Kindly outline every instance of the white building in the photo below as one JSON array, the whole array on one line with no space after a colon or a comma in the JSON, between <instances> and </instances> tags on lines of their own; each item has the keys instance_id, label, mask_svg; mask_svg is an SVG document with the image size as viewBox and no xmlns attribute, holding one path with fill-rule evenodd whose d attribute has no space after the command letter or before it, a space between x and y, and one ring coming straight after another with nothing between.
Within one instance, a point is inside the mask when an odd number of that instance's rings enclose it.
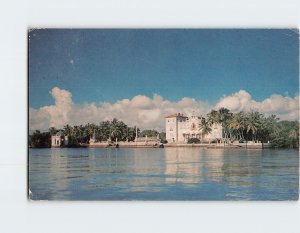
<instances>
[{"instance_id":1,"label":"white building","mask_svg":"<svg viewBox=\"0 0 300 233\"><path fill-rule=\"evenodd\" d=\"M67 146L68 144L68 136L62 136L64 135L60 132L59 131L56 135L52 136L51 137L51 147L60 147Z\"/></svg>"},{"instance_id":2,"label":"white building","mask_svg":"<svg viewBox=\"0 0 300 233\"><path fill-rule=\"evenodd\" d=\"M211 133L210 133L206 135L202 138L202 133L199 127L202 117L200 116L193 115L188 117L183 114L177 113L178 114L173 114L169 116L165 117L166 129L166 139L169 143L176 142L180 142L185 143L191 138L197 138L201 140L201 141L205 141L209 142L223 138L222 137L222 129L221 125L217 124L212 125L211 128L212 129Z\"/></svg>"}]
</instances>

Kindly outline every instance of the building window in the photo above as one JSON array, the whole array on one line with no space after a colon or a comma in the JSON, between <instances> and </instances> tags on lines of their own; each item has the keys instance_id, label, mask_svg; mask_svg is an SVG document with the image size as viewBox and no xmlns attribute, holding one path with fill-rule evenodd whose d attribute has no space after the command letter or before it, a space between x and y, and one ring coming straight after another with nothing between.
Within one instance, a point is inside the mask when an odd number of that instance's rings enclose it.
<instances>
[{"instance_id":1,"label":"building window","mask_svg":"<svg viewBox=\"0 0 300 233\"><path fill-rule=\"evenodd\" d=\"M196 130L196 126L195 123L192 123L191 128L191 130Z\"/></svg>"}]
</instances>

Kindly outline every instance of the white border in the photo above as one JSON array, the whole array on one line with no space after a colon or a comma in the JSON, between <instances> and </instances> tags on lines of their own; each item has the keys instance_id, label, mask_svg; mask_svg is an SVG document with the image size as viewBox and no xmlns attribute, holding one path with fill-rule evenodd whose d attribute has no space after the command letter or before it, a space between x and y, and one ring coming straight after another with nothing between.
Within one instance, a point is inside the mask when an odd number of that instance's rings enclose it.
<instances>
[{"instance_id":1,"label":"white border","mask_svg":"<svg viewBox=\"0 0 300 233\"><path fill-rule=\"evenodd\" d=\"M296 233L300 232L300 202L191 202L29 202L26 198L26 165L27 161L26 148L27 122L27 46L26 35L28 27L60 27L85 28L89 27L104 28L112 28L116 27L125 28L133 27L138 28L160 27L203 28L283 28L287 27L296 28L300 26L299 1L262 0L232 0L222 1L212 0L208 1L190 0L181 1L177 0L153 1L135 0L95 0L89 1L85 0L19 1L2 1L0 12L1 36L0 50L1 104L1 138L2 146L0 156L0 226L1 232L73 232L139 232L237 232L252 233L269 232L276 233L283 232Z\"/></svg>"}]
</instances>

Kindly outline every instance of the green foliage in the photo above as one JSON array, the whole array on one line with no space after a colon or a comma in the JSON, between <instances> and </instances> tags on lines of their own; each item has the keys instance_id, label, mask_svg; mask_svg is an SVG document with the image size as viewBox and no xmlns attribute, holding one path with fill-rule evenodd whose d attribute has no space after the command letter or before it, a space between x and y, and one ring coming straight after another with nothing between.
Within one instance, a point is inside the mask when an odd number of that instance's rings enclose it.
<instances>
[{"instance_id":1,"label":"green foliage","mask_svg":"<svg viewBox=\"0 0 300 233\"><path fill-rule=\"evenodd\" d=\"M262 114L258 112L252 112L248 113L244 112L232 113L226 108L222 108L217 111L213 110L207 114L206 118L202 117L199 127L203 137L211 132L213 124L220 124L223 129L223 141L244 141L242 140L252 141L271 142L277 147L299 148L299 121L281 121L274 115L266 117ZM115 141L116 139L119 141L134 141L136 134L136 128L127 126L125 123L114 118L112 121L104 121L98 124L90 124L75 126L66 125L61 129L57 129L53 127L49 128L49 132L44 132L36 131L31 135L29 135L29 147L35 148L40 147L51 147L51 136L59 132L69 137L69 147L75 147L82 143L88 143L91 137L95 136L96 141L106 141L110 140ZM155 130L145 130L141 131L137 128L138 137L143 137L147 135L149 137L155 137L159 134L162 143L167 143L165 131L160 133ZM199 143L200 139L192 138L187 143Z\"/></svg>"},{"instance_id":2,"label":"green foliage","mask_svg":"<svg viewBox=\"0 0 300 233\"><path fill-rule=\"evenodd\" d=\"M158 133L159 135L158 131L154 130L144 130L139 133L139 137L145 137L147 135L149 137L157 137Z\"/></svg>"},{"instance_id":3,"label":"green foliage","mask_svg":"<svg viewBox=\"0 0 300 233\"><path fill-rule=\"evenodd\" d=\"M234 114L233 114L230 120L229 121L228 127L230 130L231 140L235 140L242 141L244 140L244 132L247 126L246 123L246 114L243 112L239 112Z\"/></svg>"},{"instance_id":4,"label":"green foliage","mask_svg":"<svg viewBox=\"0 0 300 233\"><path fill-rule=\"evenodd\" d=\"M160 134L159 132L159 137L161 141L161 143L164 143L165 144L169 142L166 140L166 133L165 132L161 132Z\"/></svg>"},{"instance_id":5,"label":"green foliage","mask_svg":"<svg viewBox=\"0 0 300 233\"><path fill-rule=\"evenodd\" d=\"M88 143L91 137L95 137L96 141L107 141L109 140L114 141L118 140L119 141L134 141L137 133L139 137L146 136L151 137L155 137L159 134L161 139L165 140L165 133L160 133L155 130L145 130L141 132L139 128L127 126L124 122L116 119L111 120L113 121L104 121L99 123L99 125L93 124L79 125L71 126L67 124L61 129L57 129L53 127L49 128L49 132L45 133L40 133L40 131L33 132L33 135L29 135L29 147L51 147L51 136L56 135L58 131L63 135L68 136L68 147L76 147L80 145L80 143Z\"/></svg>"},{"instance_id":6,"label":"green foliage","mask_svg":"<svg viewBox=\"0 0 300 233\"><path fill-rule=\"evenodd\" d=\"M281 121L274 115L266 117L262 114L258 112L251 112L247 113L245 112L231 113L228 109L222 108L217 111L213 110L207 114L207 120L202 120L199 126L202 130L205 135L207 132L207 127L209 128L213 124L220 124L223 129L223 136L225 141L232 141L236 140L240 141L244 140L251 141L271 142L277 147L284 147L299 148L299 121Z\"/></svg>"},{"instance_id":7,"label":"green foliage","mask_svg":"<svg viewBox=\"0 0 300 233\"><path fill-rule=\"evenodd\" d=\"M188 139L188 142L186 143L191 144L196 144L200 143L200 140L197 138L192 138Z\"/></svg>"},{"instance_id":8,"label":"green foliage","mask_svg":"<svg viewBox=\"0 0 300 233\"><path fill-rule=\"evenodd\" d=\"M271 137L272 143L277 147L295 148L299 148L299 122L295 121L282 121L278 123L276 131L272 132Z\"/></svg>"},{"instance_id":9,"label":"green foliage","mask_svg":"<svg viewBox=\"0 0 300 233\"><path fill-rule=\"evenodd\" d=\"M202 135L202 140L204 136L210 133L211 133L212 130L211 127L210 121L207 120L203 117L200 122L199 127L200 131L201 129Z\"/></svg>"},{"instance_id":10,"label":"green foliage","mask_svg":"<svg viewBox=\"0 0 300 233\"><path fill-rule=\"evenodd\" d=\"M45 132L41 133L41 132L37 130L31 135L29 135L29 147L34 148L47 148L51 147L51 136L49 132Z\"/></svg>"},{"instance_id":11,"label":"green foliage","mask_svg":"<svg viewBox=\"0 0 300 233\"><path fill-rule=\"evenodd\" d=\"M79 145L77 138L73 136L68 136L68 143L67 147L78 147Z\"/></svg>"},{"instance_id":12,"label":"green foliage","mask_svg":"<svg viewBox=\"0 0 300 233\"><path fill-rule=\"evenodd\" d=\"M50 127L49 130L50 135L52 136L57 135L55 134L59 131L54 127Z\"/></svg>"},{"instance_id":13,"label":"green foliage","mask_svg":"<svg viewBox=\"0 0 300 233\"><path fill-rule=\"evenodd\" d=\"M135 138L136 131L135 127L129 127L123 122L116 119L111 120L113 121L104 121L99 123L99 125L94 124L90 124L75 126L73 127L69 125L64 126L63 130L63 134L70 137L74 137L74 142L81 143L88 143L91 137L95 136L96 141L109 141L107 140L115 141L116 139L119 141L133 141ZM138 134L140 131L138 128L137 130Z\"/></svg>"},{"instance_id":14,"label":"green foliage","mask_svg":"<svg viewBox=\"0 0 300 233\"><path fill-rule=\"evenodd\" d=\"M208 120L207 121L209 125L215 124L219 124L222 126L223 130L223 136L227 141L230 136L231 136L231 131L229 127L230 122L233 116L233 115L227 108L223 108L223 107L218 110L219 111L213 110L208 114L207 115Z\"/></svg>"}]
</instances>

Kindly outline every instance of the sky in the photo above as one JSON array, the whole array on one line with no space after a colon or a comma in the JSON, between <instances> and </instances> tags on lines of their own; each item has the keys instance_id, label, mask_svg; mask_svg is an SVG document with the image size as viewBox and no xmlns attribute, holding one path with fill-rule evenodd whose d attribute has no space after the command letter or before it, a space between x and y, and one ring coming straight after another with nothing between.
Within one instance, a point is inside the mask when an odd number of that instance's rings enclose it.
<instances>
[{"instance_id":1,"label":"sky","mask_svg":"<svg viewBox=\"0 0 300 233\"><path fill-rule=\"evenodd\" d=\"M298 31L291 30L268 29L264 30L172 29L97 29L41 29L29 31L29 129L46 129L50 126L61 127L64 123L77 124L92 121L96 123L116 116L132 125L136 124L159 129L163 128L163 117L173 111L181 111L188 114L193 110L202 115L213 109L224 105L233 111L246 110L259 110L268 114L276 113L283 119L298 119L299 105L299 52Z\"/></svg>"}]
</instances>

